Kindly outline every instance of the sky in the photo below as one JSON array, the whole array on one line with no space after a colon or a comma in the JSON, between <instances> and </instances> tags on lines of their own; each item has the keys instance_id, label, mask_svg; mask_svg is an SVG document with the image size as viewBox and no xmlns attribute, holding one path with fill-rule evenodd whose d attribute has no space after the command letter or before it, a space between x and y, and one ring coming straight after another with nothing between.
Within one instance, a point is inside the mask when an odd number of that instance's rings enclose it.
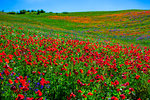
<instances>
[{"instance_id":1,"label":"sky","mask_svg":"<svg viewBox=\"0 0 150 100\"><path fill-rule=\"evenodd\" d=\"M26 10L35 10L42 9L46 11L47 12L74 12L91 11L113 11L122 10L133 9L137 9L150 10L150 0L0 0L0 11L4 10L6 12L14 11L17 12L17 11L25 9Z\"/></svg>"}]
</instances>

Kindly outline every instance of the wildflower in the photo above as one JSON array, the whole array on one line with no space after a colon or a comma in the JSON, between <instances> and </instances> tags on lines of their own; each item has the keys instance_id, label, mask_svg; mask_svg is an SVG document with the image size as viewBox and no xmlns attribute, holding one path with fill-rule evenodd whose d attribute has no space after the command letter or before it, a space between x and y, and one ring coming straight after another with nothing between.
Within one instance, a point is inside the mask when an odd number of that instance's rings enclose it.
<instances>
[{"instance_id":1,"label":"wildflower","mask_svg":"<svg viewBox=\"0 0 150 100\"><path fill-rule=\"evenodd\" d=\"M43 89L43 85L41 85L41 89Z\"/></svg>"},{"instance_id":2,"label":"wildflower","mask_svg":"<svg viewBox=\"0 0 150 100\"><path fill-rule=\"evenodd\" d=\"M6 58L5 61L7 63L9 63L9 59Z\"/></svg>"},{"instance_id":3,"label":"wildflower","mask_svg":"<svg viewBox=\"0 0 150 100\"><path fill-rule=\"evenodd\" d=\"M87 95L91 95L92 96L93 95L90 91Z\"/></svg>"},{"instance_id":4,"label":"wildflower","mask_svg":"<svg viewBox=\"0 0 150 100\"><path fill-rule=\"evenodd\" d=\"M42 93L39 89L38 91L34 93L38 94L38 96L42 96Z\"/></svg>"},{"instance_id":5,"label":"wildflower","mask_svg":"<svg viewBox=\"0 0 150 100\"><path fill-rule=\"evenodd\" d=\"M21 94L18 94L17 98L14 100L23 100L24 98L25 97Z\"/></svg>"},{"instance_id":6,"label":"wildflower","mask_svg":"<svg viewBox=\"0 0 150 100\"><path fill-rule=\"evenodd\" d=\"M7 81L11 84L13 84L13 81L10 79Z\"/></svg>"},{"instance_id":7,"label":"wildflower","mask_svg":"<svg viewBox=\"0 0 150 100\"><path fill-rule=\"evenodd\" d=\"M107 86L107 83L105 81L104 86Z\"/></svg>"},{"instance_id":8,"label":"wildflower","mask_svg":"<svg viewBox=\"0 0 150 100\"><path fill-rule=\"evenodd\" d=\"M134 89L133 88L129 88L129 91L134 91Z\"/></svg>"},{"instance_id":9,"label":"wildflower","mask_svg":"<svg viewBox=\"0 0 150 100\"><path fill-rule=\"evenodd\" d=\"M82 91L80 90L78 90L78 93L82 93Z\"/></svg>"},{"instance_id":10,"label":"wildflower","mask_svg":"<svg viewBox=\"0 0 150 100\"><path fill-rule=\"evenodd\" d=\"M80 72L83 73L83 69L80 69Z\"/></svg>"},{"instance_id":11,"label":"wildflower","mask_svg":"<svg viewBox=\"0 0 150 100\"><path fill-rule=\"evenodd\" d=\"M126 98L124 94L122 94L120 95L121 99L125 99Z\"/></svg>"},{"instance_id":12,"label":"wildflower","mask_svg":"<svg viewBox=\"0 0 150 100\"><path fill-rule=\"evenodd\" d=\"M88 67L88 64L86 63L84 63L84 66Z\"/></svg>"},{"instance_id":13,"label":"wildflower","mask_svg":"<svg viewBox=\"0 0 150 100\"><path fill-rule=\"evenodd\" d=\"M72 92L70 95L71 98L72 96L75 97L76 95Z\"/></svg>"},{"instance_id":14,"label":"wildflower","mask_svg":"<svg viewBox=\"0 0 150 100\"><path fill-rule=\"evenodd\" d=\"M135 78L138 80L140 77L140 75L136 75Z\"/></svg>"},{"instance_id":15,"label":"wildflower","mask_svg":"<svg viewBox=\"0 0 150 100\"><path fill-rule=\"evenodd\" d=\"M44 86L45 83L46 85L46 82L44 78L41 78L40 84Z\"/></svg>"},{"instance_id":16,"label":"wildflower","mask_svg":"<svg viewBox=\"0 0 150 100\"><path fill-rule=\"evenodd\" d=\"M86 98L88 97L83 94L82 96L85 98Z\"/></svg>"},{"instance_id":17,"label":"wildflower","mask_svg":"<svg viewBox=\"0 0 150 100\"><path fill-rule=\"evenodd\" d=\"M121 90L118 88L117 91L118 92Z\"/></svg>"},{"instance_id":18,"label":"wildflower","mask_svg":"<svg viewBox=\"0 0 150 100\"><path fill-rule=\"evenodd\" d=\"M24 91L28 91L30 89L26 86L21 87L19 88Z\"/></svg>"},{"instance_id":19,"label":"wildflower","mask_svg":"<svg viewBox=\"0 0 150 100\"><path fill-rule=\"evenodd\" d=\"M28 96L26 100L34 100L32 96L31 98L29 97Z\"/></svg>"},{"instance_id":20,"label":"wildflower","mask_svg":"<svg viewBox=\"0 0 150 100\"><path fill-rule=\"evenodd\" d=\"M7 76L11 73L6 69L5 68L4 72L6 75Z\"/></svg>"},{"instance_id":21,"label":"wildflower","mask_svg":"<svg viewBox=\"0 0 150 100\"><path fill-rule=\"evenodd\" d=\"M59 73L59 75L62 75L62 73Z\"/></svg>"},{"instance_id":22,"label":"wildflower","mask_svg":"<svg viewBox=\"0 0 150 100\"><path fill-rule=\"evenodd\" d=\"M69 76L66 72L65 75L66 76L68 77Z\"/></svg>"},{"instance_id":23,"label":"wildflower","mask_svg":"<svg viewBox=\"0 0 150 100\"><path fill-rule=\"evenodd\" d=\"M18 80L13 81L16 83L18 83Z\"/></svg>"},{"instance_id":24,"label":"wildflower","mask_svg":"<svg viewBox=\"0 0 150 100\"><path fill-rule=\"evenodd\" d=\"M114 96L110 98L112 99L110 100L118 100L118 98Z\"/></svg>"},{"instance_id":25,"label":"wildflower","mask_svg":"<svg viewBox=\"0 0 150 100\"><path fill-rule=\"evenodd\" d=\"M90 82L94 82L94 79L91 79Z\"/></svg>"},{"instance_id":26,"label":"wildflower","mask_svg":"<svg viewBox=\"0 0 150 100\"><path fill-rule=\"evenodd\" d=\"M123 76L122 74L122 78L125 79L128 77L124 75Z\"/></svg>"}]
</instances>

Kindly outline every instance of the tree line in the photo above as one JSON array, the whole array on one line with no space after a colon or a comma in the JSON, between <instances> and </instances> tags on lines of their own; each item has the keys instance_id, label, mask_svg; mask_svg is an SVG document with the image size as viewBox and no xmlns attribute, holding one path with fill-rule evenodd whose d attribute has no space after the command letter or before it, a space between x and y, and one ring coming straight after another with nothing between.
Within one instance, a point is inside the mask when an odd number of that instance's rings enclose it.
<instances>
[{"instance_id":1,"label":"tree line","mask_svg":"<svg viewBox=\"0 0 150 100\"><path fill-rule=\"evenodd\" d=\"M6 13L9 14L20 14L33 13L37 14L44 13L46 12L42 9L40 10L21 10L18 12L14 12L14 11Z\"/></svg>"},{"instance_id":2,"label":"tree line","mask_svg":"<svg viewBox=\"0 0 150 100\"><path fill-rule=\"evenodd\" d=\"M46 13L46 10L45 12L42 8L41 10L22 10L15 12L14 11L8 12L5 13L9 14L35 14L39 15L41 13ZM70 12L62 12L62 14L68 14ZM0 12L4 12L4 10L0 11ZM50 13L54 13L52 12L47 12ZM58 14L57 12L56 14Z\"/></svg>"}]
</instances>

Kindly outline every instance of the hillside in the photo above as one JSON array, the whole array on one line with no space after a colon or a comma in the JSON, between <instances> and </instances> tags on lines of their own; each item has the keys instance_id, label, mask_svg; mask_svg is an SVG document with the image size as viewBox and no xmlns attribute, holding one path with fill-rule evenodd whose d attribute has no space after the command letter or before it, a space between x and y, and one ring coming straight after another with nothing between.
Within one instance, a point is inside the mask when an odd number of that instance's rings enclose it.
<instances>
[{"instance_id":1,"label":"hillside","mask_svg":"<svg viewBox=\"0 0 150 100\"><path fill-rule=\"evenodd\" d=\"M149 40L150 30L150 11L136 10L125 10L121 11L111 11L91 12L74 12L66 14L60 13L46 13L38 15L34 14L12 15L1 13L0 14L0 23L4 24L5 25L10 25L24 27L22 28L27 29L33 30L35 29L39 31L45 32L49 32L52 30L57 33L58 32L70 34L76 34L78 38L79 37L83 35L88 38L89 37L98 40L104 40L111 41L115 43L131 44L138 44L142 46L149 46L150 44Z\"/></svg>"},{"instance_id":2,"label":"hillside","mask_svg":"<svg viewBox=\"0 0 150 100\"><path fill-rule=\"evenodd\" d=\"M86 12L54 13L30 14L24 14L14 15L0 12L0 100L103 100L149 100L150 94L150 10L145 11L141 10L126 10L124 11Z\"/></svg>"}]
</instances>

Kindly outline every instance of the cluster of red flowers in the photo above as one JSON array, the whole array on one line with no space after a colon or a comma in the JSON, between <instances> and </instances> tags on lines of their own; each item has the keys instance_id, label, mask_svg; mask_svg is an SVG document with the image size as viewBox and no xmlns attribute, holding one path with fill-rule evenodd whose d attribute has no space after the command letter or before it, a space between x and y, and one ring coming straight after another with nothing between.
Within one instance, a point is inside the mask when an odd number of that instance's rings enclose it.
<instances>
[{"instance_id":1,"label":"cluster of red flowers","mask_svg":"<svg viewBox=\"0 0 150 100\"><path fill-rule=\"evenodd\" d=\"M0 39L5 40L4 44L0 44L3 48L0 49L0 64L4 65L3 68L3 73L0 73L1 79L4 75L8 78L9 77L8 81L11 85L11 89L14 93L18 94L16 100L21 100L25 98L22 93L30 91L29 87L35 83L26 82L28 78L26 74L31 73L33 77L42 76L35 80L39 80L39 84L42 86L45 86L51 82L46 79L52 76L49 74L53 74L53 77L61 78L56 80L58 81L50 83L54 86L56 86L55 82L56 82L60 85L61 81L67 81L68 84L63 84L64 86L71 85L68 87L74 86L76 90L74 90L75 92L68 93L67 99L76 98L81 95L84 98L88 98L88 96L94 96L98 94L97 91L103 93L104 93L105 89L109 90L109 89L119 93L121 99L127 99L125 90L128 90L130 95L138 89L134 87L133 82L137 83L137 86L140 86L143 77L146 79L147 83L143 83L149 85L150 81L149 77L150 63L150 49L146 47L142 48L132 45L128 47L119 45L120 44L115 44L111 45L106 43L107 44L92 43L88 41L83 41L68 39L58 39L60 38L54 39L49 36L45 37L43 36L41 37L37 35L28 36L28 38L24 35L12 37L12 40L5 35L0 35ZM39 95L38 100L42 100L43 95L42 90L38 90L34 93ZM22 72L24 70L24 74L19 76L14 79L8 76L15 75ZM111 100L118 100L118 98L112 95ZM28 97L27 100L34 100ZM9 49L12 52L8 52ZM20 85L20 88L16 87ZM101 90L97 89L101 88Z\"/></svg>"}]
</instances>

